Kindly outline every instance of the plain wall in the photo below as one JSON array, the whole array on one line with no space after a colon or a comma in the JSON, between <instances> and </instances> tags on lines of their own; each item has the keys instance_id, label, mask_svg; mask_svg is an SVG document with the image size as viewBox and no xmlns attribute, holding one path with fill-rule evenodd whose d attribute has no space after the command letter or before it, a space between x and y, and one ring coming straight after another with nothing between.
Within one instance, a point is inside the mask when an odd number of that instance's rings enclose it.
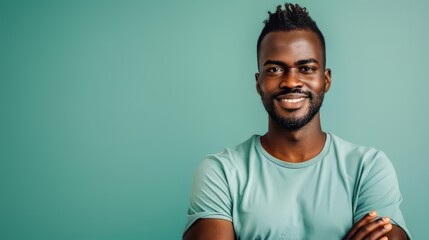
<instances>
[{"instance_id":1,"label":"plain wall","mask_svg":"<svg viewBox=\"0 0 429 240\"><path fill-rule=\"evenodd\" d=\"M255 89L254 74L257 70L255 44L268 10L273 11L279 1L225 1L0 1L0 239L180 239L185 222L193 171L205 155L242 142L253 134L264 134L267 126L267 117ZM427 60L429 54L428 1L401 1L375 0L351 1L335 0L313 1L298 1L307 8L326 36L328 65L332 70L333 84L322 109L322 122L324 129L355 143L373 146L386 152L396 168L404 200L402 210L414 239L425 239L429 197L428 129L429 113L427 94L429 87Z\"/></svg>"}]
</instances>

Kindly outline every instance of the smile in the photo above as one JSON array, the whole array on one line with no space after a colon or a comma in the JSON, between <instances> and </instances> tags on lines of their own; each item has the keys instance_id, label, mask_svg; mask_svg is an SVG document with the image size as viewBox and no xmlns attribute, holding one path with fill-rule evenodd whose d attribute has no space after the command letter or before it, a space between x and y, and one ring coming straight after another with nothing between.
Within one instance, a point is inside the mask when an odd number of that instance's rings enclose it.
<instances>
[{"instance_id":1,"label":"smile","mask_svg":"<svg viewBox=\"0 0 429 240\"><path fill-rule=\"evenodd\" d=\"M284 98L286 99L281 99L282 102L293 103L299 102L305 99L306 98L300 98L292 99L288 99Z\"/></svg>"}]
</instances>

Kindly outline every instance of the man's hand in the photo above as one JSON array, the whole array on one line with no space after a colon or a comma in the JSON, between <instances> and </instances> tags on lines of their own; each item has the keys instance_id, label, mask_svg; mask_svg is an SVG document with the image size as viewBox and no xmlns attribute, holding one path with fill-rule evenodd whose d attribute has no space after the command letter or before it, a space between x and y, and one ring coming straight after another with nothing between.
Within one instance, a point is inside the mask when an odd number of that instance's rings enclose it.
<instances>
[{"instance_id":1,"label":"man's hand","mask_svg":"<svg viewBox=\"0 0 429 240\"><path fill-rule=\"evenodd\" d=\"M363 217L360 221L356 223L343 240L386 240L388 239L386 235L393 227L390 222L390 218L386 217L381 218L377 220L373 221L377 216L377 214L375 211L371 211L370 213Z\"/></svg>"}]
</instances>

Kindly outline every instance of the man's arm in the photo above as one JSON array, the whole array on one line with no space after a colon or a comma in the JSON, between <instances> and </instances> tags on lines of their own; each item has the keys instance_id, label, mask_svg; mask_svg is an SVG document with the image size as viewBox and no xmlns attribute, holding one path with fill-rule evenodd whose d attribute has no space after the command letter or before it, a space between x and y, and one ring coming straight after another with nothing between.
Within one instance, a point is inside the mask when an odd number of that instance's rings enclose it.
<instances>
[{"instance_id":1,"label":"man's arm","mask_svg":"<svg viewBox=\"0 0 429 240\"><path fill-rule=\"evenodd\" d=\"M206 240L235 240L232 219L232 201L226 174L230 166L225 166L227 161L210 156L203 161L199 165L194 175L193 185L188 213L188 221L183 239L188 240L197 240L201 239Z\"/></svg>"},{"instance_id":2,"label":"man's arm","mask_svg":"<svg viewBox=\"0 0 429 240\"><path fill-rule=\"evenodd\" d=\"M377 217L377 213L375 211L371 211L370 213L365 216L353 226L353 228L349 231L344 240L361 240L365 239L372 240L407 240L408 238L406 234L403 229L391 223L390 218L385 217L375 220L373 220Z\"/></svg>"},{"instance_id":3,"label":"man's arm","mask_svg":"<svg viewBox=\"0 0 429 240\"><path fill-rule=\"evenodd\" d=\"M354 218L355 224L352 229L358 229L361 234L372 231L373 222L379 224L375 231L383 232L383 235L390 240L401 239L405 240L410 236L407 236L408 232L406 228L405 222L400 209L400 205L402 201L402 197L399 189L399 185L393 165L383 152L377 150L376 154L367 161L362 168L361 178L355 190L357 196L356 209L354 213ZM382 216L387 216L388 222L382 220ZM365 222L361 225L358 224L361 220ZM389 221L391 217L392 222ZM387 227L383 229L384 225ZM371 237L367 239L373 239ZM371 210L376 210L376 212ZM380 237L375 239L380 239Z\"/></svg>"},{"instance_id":4,"label":"man's arm","mask_svg":"<svg viewBox=\"0 0 429 240\"><path fill-rule=\"evenodd\" d=\"M198 219L186 232L183 237L184 240L234 240L235 238L233 226L232 222L226 220L220 219Z\"/></svg>"},{"instance_id":5,"label":"man's arm","mask_svg":"<svg viewBox=\"0 0 429 240\"><path fill-rule=\"evenodd\" d=\"M386 234L389 240L408 240L407 234L405 232L402 228L396 225L392 224L392 230Z\"/></svg>"},{"instance_id":6,"label":"man's arm","mask_svg":"<svg viewBox=\"0 0 429 240\"><path fill-rule=\"evenodd\" d=\"M397 226L393 224L392 225L392 230L386 234L386 238L387 236L389 240L408 240L407 234L405 232L402 228Z\"/></svg>"}]
</instances>

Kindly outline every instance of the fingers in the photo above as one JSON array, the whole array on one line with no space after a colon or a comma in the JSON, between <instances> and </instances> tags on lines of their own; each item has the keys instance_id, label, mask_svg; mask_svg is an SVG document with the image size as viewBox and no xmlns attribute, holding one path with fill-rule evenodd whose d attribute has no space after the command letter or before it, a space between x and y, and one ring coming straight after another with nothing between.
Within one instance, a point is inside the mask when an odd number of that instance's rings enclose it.
<instances>
[{"instance_id":1,"label":"fingers","mask_svg":"<svg viewBox=\"0 0 429 240\"><path fill-rule=\"evenodd\" d=\"M392 229L392 225L390 222L390 218L384 217L380 219L379 219L368 224L364 226L359 229L358 230L352 238L358 240L363 239L367 239L374 240L379 239L385 235Z\"/></svg>"},{"instance_id":2,"label":"fingers","mask_svg":"<svg viewBox=\"0 0 429 240\"><path fill-rule=\"evenodd\" d=\"M355 224L344 239L345 240L359 240L363 239L380 240L388 240L384 235L392 229L392 226L390 222L390 218L386 217L381 218L375 221L373 220L377 217L377 213L375 211L371 211L370 213L365 216L359 221Z\"/></svg>"},{"instance_id":3,"label":"fingers","mask_svg":"<svg viewBox=\"0 0 429 240\"><path fill-rule=\"evenodd\" d=\"M352 235L353 237L357 231L362 227L371 222L377 215L378 214L374 211L371 211L355 224L353 227L348 233L344 239L345 240L346 240L352 239Z\"/></svg>"}]
</instances>

